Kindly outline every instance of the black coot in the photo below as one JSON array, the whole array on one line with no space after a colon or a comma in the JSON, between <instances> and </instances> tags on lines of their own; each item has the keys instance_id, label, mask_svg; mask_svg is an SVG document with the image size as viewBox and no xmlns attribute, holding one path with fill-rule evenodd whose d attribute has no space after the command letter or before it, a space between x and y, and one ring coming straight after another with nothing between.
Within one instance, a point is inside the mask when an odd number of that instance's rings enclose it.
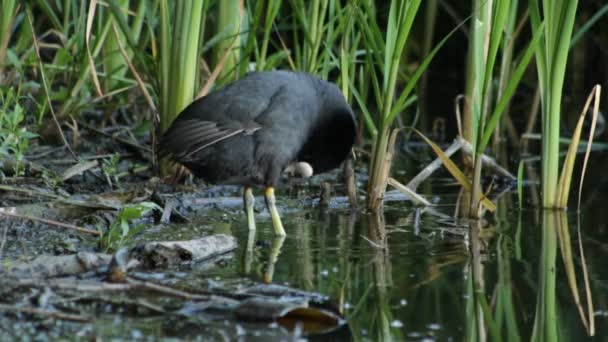
<instances>
[{"instance_id":1,"label":"black coot","mask_svg":"<svg viewBox=\"0 0 608 342\"><path fill-rule=\"evenodd\" d=\"M243 185L245 207L250 229L254 229L252 186L265 186L266 203L271 215L276 235L286 235L275 205L274 190L283 171L290 165L308 163L316 174L338 167L348 155L355 141L356 123L353 113L339 89L334 85L307 74L281 71L251 73L244 78L193 102L175 120L160 141L160 151L186 167L195 175L210 183Z\"/></svg>"}]
</instances>

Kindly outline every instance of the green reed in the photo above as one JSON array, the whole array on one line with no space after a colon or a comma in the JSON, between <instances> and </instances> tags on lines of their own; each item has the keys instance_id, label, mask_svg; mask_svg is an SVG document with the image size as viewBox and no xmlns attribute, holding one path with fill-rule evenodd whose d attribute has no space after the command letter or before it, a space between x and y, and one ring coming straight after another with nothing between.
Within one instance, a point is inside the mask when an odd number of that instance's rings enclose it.
<instances>
[{"instance_id":1,"label":"green reed","mask_svg":"<svg viewBox=\"0 0 608 342\"><path fill-rule=\"evenodd\" d=\"M173 2L166 0L160 0L160 29L159 70L160 90L160 131L163 132L168 128L175 118L194 98L199 89L196 83L200 48L199 44L208 2L204 1L183 1Z\"/></svg>"},{"instance_id":2,"label":"green reed","mask_svg":"<svg viewBox=\"0 0 608 342\"><path fill-rule=\"evenodd\" d=\"M379 19L376 15L375 3L371 1L362 1L358 21L360 29L363 33L364 37L363 41L366 48L366 60L370 63L369 74L378 111L376 120L370 119L370 113L363 113L367 116L366 123L373 126L373 131L377 133L374 137L367 193L368 197L367 205L369 210L378 211L382 206L382 200L386 187L390 163L387 159L387 154L389 147L389 136L393 121L403 109L415 82L420 77L412 77L401 94L397 94L397 85L400 63L409 34L420 5L421 0L391 0L385 31L381 28ZM355 94L361 107L366 108L364 99ZM399 97L395 103L395 96Z\"/></svg>"},{"instance_id":3,"label":"green reed","mask_svg":"<svg viewBox=\"0 0 608 342\"><path fill-rule=\"evenodd\" d=\"M512 71L507 72L507 66L501 66L501 86L497 97L493 84L495 76L495 67L502 46L502 54L503 64L511 59L511 44L504 44L504 40L509 41L511 37L504 37L512 31L512 26L515 20L517 2L513 2L509 0L497 0L481 1L475 2L473 21L471 25L472 37L470 43L467 76L467 116L464 123L464 136L473 144L473 187L469 210L469 216L476 217L480 215L482 155L494 133L495 129L528 65L540 40L541 34L536 31Z\"/></svg>"},{"instance_id":4,"label":"green reed","mask_svg":"<svg viewBox=\"0 0 608 342\"><path fill-rule=\"evenodd\" d=\"M112 34L112 32L108 32L103 44L103 68L106 75L105 80L105 91L109 92L116 89L120 86L125 84L120 79L124 79L127 72L127 62L119 52L119 45L125 47L130 58L134 55L132 48L128 47L128 43L123 33L118 30L116 34ZM135 40L139 41L144 24L145 15L147 11L146 5L146 1L139 1L136 8L129 27L130 32ZM109 31L111 27L117 25L114 18L111 16L107 18L98 18L104 22L105 29ZM129 12L129 5L131 1L127 0L118 0L117 5L123 13Z\"/></svg>"},{"instance_id":5,"label":"green reed","mask_svg":"<svg viewBox=\"0 0 608 342\"><path fill-rule=\"evenodd\" d=\"M559 145L562 95L568 56L578 1L574 0L555 1L545 0L541 1L532 0L528 3L532 28L535 33L542 32L541 46L536 50L536 64L541 95L542 113L542 196L543 206L547 208L558 207L558 199ZM545 26L541 26L544 20Z\"/></svg>"},{"instance_id":6,"label":"green reed","mask_svg":"<svg viewBox=\"0 0 608 342\"><path fill-rule=\"evenodd\" d=\"M226 0L217 2L216 17L216 31L220 40L218 44L215 46L213 55L214 65L223 64L218 78L229 82L239 78L239 71L238 66L243 55L242 47L245 40L241 35L248 30L248 17L242 1L236 0Z\"/></svg>"},{"instance_id":7,"label":"green reed","mask_svg":"<svg viewBox=\"0 0 608 342\"><path fill-rule=\"evenodd\" d=\"M260 1L256 2L254 8L248 8L250 18L250 28L247 40L247 49L253 50L255 61L256 70L261 71L275 68L286 58L286 54L281 48L278 52L269 54L269 47L271 47L271 34L274 30L275 24L275 19L279 13L282 5L282 0L272 0L268 1ZM242 67L241 74L243 74L247 71L248 65L243 62ZM257 34L260 29L262 33L261 37Z\"/></svg>"},{"instance_id":8,"label":"green reed","mask_svg":"<svg viewBox=\"0 0 608 342\"><path fill-rule=\"evenodd\" d=\"M2 84L2 70L5 63L5 58L9 40L10 40L12 32L14 19L15 19L18 8L18 1L14 0L4 0L0 5L0 84Z\"/></svg>"}]
</instances>

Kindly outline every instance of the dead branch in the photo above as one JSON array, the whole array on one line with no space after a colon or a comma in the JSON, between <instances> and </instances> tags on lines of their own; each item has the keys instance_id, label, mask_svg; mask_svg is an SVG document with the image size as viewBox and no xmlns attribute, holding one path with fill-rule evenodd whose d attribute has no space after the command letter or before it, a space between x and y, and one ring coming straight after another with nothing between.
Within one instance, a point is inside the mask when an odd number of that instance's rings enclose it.
<instances>
[{"instance_id":1,"label":"dead branch","mask_svg":"<svg viewBox=\"0 0 608 342\"><path fill-rule=\"evenodd\" d=\"M417 187L433 173L443 165L441 158L437 158L429 164L422 170L411 180L406 185L411 191L416 191ZM456 138L452 144L444 151L444 154L449 157L459 150L462 146L463 139Z\"/></svg>"},{"instance_id":2,"label":"dead branch","mask_svg":"<svg viewBox=\"0 0 608 342\"><path fill-rule=\"evenodd\" d=\"M10 305L0 304L0 311L11 312L17 312L24 313L51 318L79 322L89 322L91 319L85 316L65 313L58 311L53 311L34 308L28 307L21 307Z\"/></svg>"},{"instance_id":3,"label":"dead branch","mask_svg":"<svg viewBox=\"0 0 608 342\"><path fill-rule=\"evenodd\" d=\"M50 225L69 229L88 234L95 236L99 236L100 234L98 231L92 230L74 225L60 222L58 221L36 217L28 215L24 215L10 212L6 211L2 208L0 208L0 215L16 218L34 221L41 222Z\"/></svg>"}]
</instances>

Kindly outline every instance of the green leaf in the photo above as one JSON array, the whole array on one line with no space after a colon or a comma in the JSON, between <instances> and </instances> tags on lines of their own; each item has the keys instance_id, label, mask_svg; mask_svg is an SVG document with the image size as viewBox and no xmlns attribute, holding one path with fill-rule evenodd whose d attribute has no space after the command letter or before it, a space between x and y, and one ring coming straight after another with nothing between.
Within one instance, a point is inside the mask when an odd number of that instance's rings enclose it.
<instances>
[{"instance_id":1,"label":"green leaf","mask_svg":"<svg viewBox=\"0 0 608 342\"><path fill-rule=\"evenodd\" d=\"M524 163L522 159L519 163L517 177L517 190L519 206L519 209L522 210L523 206L523 181Z\"/></svg>"},{"instance_id":2,"label":"green leaf","mask_svg":"<svg viewBox=\"0 0 608 342\"><path fill-rule=\"evenodd\" d=\"M35 133L27 131L21 131L19 135L20 135L21 138L26 139L31 139L39 137L39 135Z\"/></svg>"},{"instance_id":3,"label":"green leaf","mask_svg":"<svg viewBox=\"0 0 608 342\"><path fill-rule=\"evenodd\" d=\"M5 58L7 59L9 63L8 64L13 66L19 71L23 70L22 69L22 64L19 58L14 52L13 50L9 49L7 49Z\"/></svg>"},{"instance_id":4,"label":"green leaf","mask_svg":"<svg viewBox=\"0 0 608 342\"><path fill-rule=\"evenodd\" d=\"M365 103L365 100L362 98L357 90L350 80L348 84L354 98L356 99L363 114L366 125L365 125L368 130L370 135L375 138L377 134L377 128L375 124L372 116Z\"/></svg>"},{"instance_id":5,"label":"green leaf","mask_svg":"<svg viewBox=\"0 0 608 342\"><path fill-rule=\"evenodd\" d=\"M464 23L468 21L469 18L465 19L444 37L423 60L407 83L406 86L398 98L391 112L388 116L385 121L387 125L391 124L399 113L403 108L409 97L410 93L428 66L440 49L444 46L447 41Z\"/></svg>"},{"instance_id":6,"label":"green leaf","mask_svg":"<svg viewBox=\"0 0 608 342\"><path fill-rule=\"evenodd\" d=\"M68 51L64 48L59 48L61 49L58 49L54 59L54 64L57 65L62 65L69 66L72 62L73 64L73 55Z\"/></svg>"},{"instance_id":7,"label":"green leaf","mask_svg":"<svg viewBox=\"0 0 608 342\"><path fill-rule=\"evenodd\" d=\"M534 53L539 47L540 39L543 34L542 26L544 26L544 22L535 33L532 40L526 49L522 58L516 67L511 78L508 83L502 96L499 100L485 128L481 142L478 146L477 152L483 151L486 147L491 137L500 117L514 93Z\"/></svg>"}]
</instances>

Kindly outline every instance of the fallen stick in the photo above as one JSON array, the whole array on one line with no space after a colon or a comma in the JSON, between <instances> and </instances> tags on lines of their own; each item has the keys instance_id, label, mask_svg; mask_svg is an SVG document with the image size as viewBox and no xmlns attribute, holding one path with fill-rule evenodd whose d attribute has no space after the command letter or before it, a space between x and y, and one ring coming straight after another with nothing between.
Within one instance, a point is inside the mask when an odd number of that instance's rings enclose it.
<instances>
[{"instance_id":1,"label":"fallen stick","mask_svg":"<svg viewBox=\"0 0 608 342\"><path fill-rule=\"evenodd\" d=\"M482 154L482 165L494 171L494 173L498 175L513 180L517 178L507 170L502 167L497 163L495 159L484 154ZM462 148L461 146L462 151L468 155L472 156L473 153L471 144L467 141L460 137L457 137L457 139L462 141Z\"/></svg>"},{"instance_id":2,"label":"fallen stick","mask_svg":"<svg viewBox=\"0 0 608 342\"><path fill-rule=\"evenodd\" d=\"M80 280L76 279L69 280L59 279L50 279L44 280L36 278L14 279L9 278L8 280L0 282L4 286L27 287L35 287L33 288L47 287L55 290L81 292L121 292L130 290L134 288L134 286L130 284L120 283L109 283L97 281Z\"/></svg>"},{"instance_id":3,"label":"fallen stick","mask_svg":"<svg viewBox=\"0 0 608 342\"><path fill-rule=\"evenodd\" d=\"M128 277L126 283L110 283L98 281L92 281L73 279L69 280L61 279L54 279L44 280L32 278L18 279L9 279L4 282L0 281L4 286L29 287L37 288L46 287L59 291L65 291L81 293L86 292L117 292L140 291L148 291L171 297L187 300L206 301L212 300L227 303L234 303L238 295L232 295L229 293L193 293L180 290L175 288L146 281L142 281Z\"/></svg>"},{"instance_id":4,"label":"fallen stick","mask_svg":"<svg viewBox=\"0 0 608 342\"><path fill-rule=\"evenodd\" d=\"M58 311L52 311L34 308L28 307L21 307L3 304L0 304L0 311L11 312L17 312L31 314L39 316L43 316L58 319L79 322L89 322L91 319L80 315L70 314Z\"/></svg>"},{"instance_id":5,"label":"fallen stick","mask_svg":"<svg viewBox=\"0 0 608 342\"><path fill-rule=\"evenodd\" d=\"M40 255L32 260L9 263L5 266L0 265L0 275L12 278L48 278L62 276L72 276L108 267L108 275L110 280L121 281L127 277L129 269L139 266L150 268L163 268L173 265L189 262L199 263L207 261L211 262L214 258L234 250L237 246L235 237L223 234L216 234L193 240L156 242L148 242L129 249L121 249L114 255L102 253L80 252L76 254L55 256L51 255Z\"/></svg>"},{"instance_id":6,"label":"fallen stick","mask_svg":"<svg viewBox=\"0 0 608 342\"><path fill-rule=\"evenodd\" d=\"M413 191L416 191L417 187L433 173L443 165L441 158L437 158L429 164L422 170L412 179L407 183L406 187ZM463 139L456 138L452 144L444 151L444 154L449 157L459 150L462 146Z\"/></svg>"},{"instance_id":7,"label":"fallen stick","mask_svg":"<svg viewBox=\"0 0 608 342\"><path fill-rule=\"evenodd\" d=\"M65 181L77 175L80 175L89 170L93 168L95 168L100 165L97 159L85 162L79 162L66 169L61 176L62 181Z\"/></svg>"},{"instance_id":8,"label":"fallen stick","mask_svg":"<svg viewBox=\"0 0 608 342\"><path fill-rule=\"evenodd\" d=\"M10 276L21 278L46 278L62 276L76 275L101 268L107 266L111 259L112 255L101 253L80 252L76 254L55 256L53 255L41 255L30 261L17 262L7 267L0 265L0 272Z\"/></svg>"},{"instance_id":9,"label":"fallen stick","mask_svg":"<svg viewBox=\"0 0 608 342\"><path fill-rule=\"evenodd\" d=\"M0 191L12 192L17 193L24 194L28 196L35 197L47 197L49 198L58 200L59 199L63 199L64 197L55 194L42 192L37 190L25 188L15 187L3 184L0 184Z\"/></svg>"},{"instance_id":10,"label":"fallen stick","mask_svg":"<svg viewBox=\"0 0 608 342\"><path fill-rule=\"evenodd\" d=\"M130 256L140 261L144 267L151 268L165 267L169 265L187 262L196 262L205 260L231 251L237 248L236 238L232 236L223 234L216 234L193 240L175 241L147 242L134 247L130 252Z\"/></svg>"},{"instance_id":11,"label":"fallen stick","mask_svg":"<svg viewBox=\"0 0 608 342\"><path fill-rule=\"evenodd\" d=\"M92 230L74 225L60 222L58 221L36 217L32 216L13 213L8 212L0 208L0 215L16 218L35 221L44 223L49 225L56 226L69 229L88 234L95 236L99 236L100 234L98 231Z\"/></svg>"},{"instance_id":12,"label":"fallen stick","mask_svg":"<svg viewBox=\"0 0 608 342\"><path fill-rule=\"evenodd\" d=\"M422 170L406 185L410 190L415 191L420 184L429 177L434 172L444 164L440 158L437 158ZM470 156L472 155L472 148L471 144L460 136L458 136L454 141L444 152L445 155L449 157L459 150ZM488 168L498 175L512 180L516 179L510 172L502 167L492 158L482 153L482 160L483 166Z\"/></svg>"},{"instance_id":13,"label":"fallen stick","mask_svg":"<svg viewBox=\"0 0 608 342\"><path fill-rule=\"evenodd\" d=\"M410 199L412 201L419 205L430 206L432 205L428 200L421 195L412 190L406 186L402 184L390 176L387 181L388 184L394 187L398 190L407 195Z\"/></svg>"}]
</instances>

